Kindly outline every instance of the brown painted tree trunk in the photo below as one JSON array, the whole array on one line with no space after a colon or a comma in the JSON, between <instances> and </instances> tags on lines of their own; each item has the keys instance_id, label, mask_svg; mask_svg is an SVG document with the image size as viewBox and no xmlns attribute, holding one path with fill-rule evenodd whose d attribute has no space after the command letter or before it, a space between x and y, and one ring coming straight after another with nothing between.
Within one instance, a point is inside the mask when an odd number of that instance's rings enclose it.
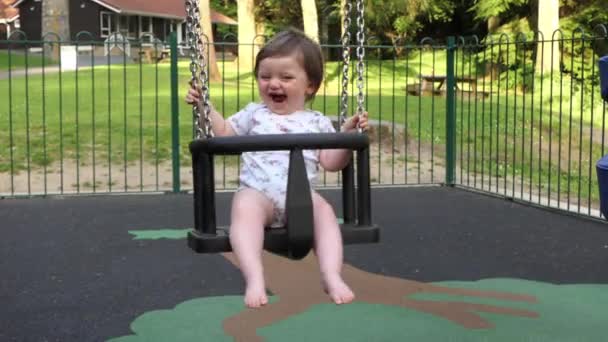
<instances>
[{"instance_id":1,"label":"brown painted tree trunk","mask_svg":"<svg viewBox=\"0 0 608 342\"><path fill-rule=\"evenodd\" d=\"M207 58L207 62L209 67L209 74L208 76L210 81L221 81L221 76L217 64L217 60L215 48L211 21L210 8L209 0L201 0L199 4L200 16L200 24L202 32L207 39L205 47L207 48L205 52L206 52L205 58Z\"/></svg>"},{"instance_id":2,"label":"brown painted tree trunk","mask_svg":"<svg viewBox=\"0 0 608 342\"><path fill-rule=\"evenodd\" d=\"M301 0L302 16L303 20L304 32L311 38L317 42L319 42L319 33L318 18L317 9L316 5L315 0Z\"/></svg>"},{"instance_id":3,"label":"brown painted tree trunk","mask_svg":"<svg viewBox=\"0 0 608 342\"><path fill-rule=\"evenodd\" d=\"M58 35L61 40L65 45L71 39L70 35L69 18L69 0L47 0L42 2L42 26L41 28L42 40L56 41L56 37L48 34L54 33ZM59 60L60 52L60 44L44 44L45 54L49 56L54 60Z\"/></svg>"},{"instance_id":4,"label":"brown painted tree trunk","mask_svg":"<svg viewBox=\"0 0 608 342\"><path fill-rule=\"evenodd\" d=\"M552 69L559 69L560 63L560 52L558 42L552 42L553 33L559 29L559 0L535 0L537 6L536 10L537 30L539 32L536 54L536 72L540 75L541 71L546 73ZM554 38L559 39L559 35ZM545 41L543 43L543 36Z\"/></svg>"},{"instance_id":5,"label":"brown painted tree trunk","mask_svg":"<svg viewBox=\"0 0 608 342\"><path fill-rule=\"evenodd\" d=\"M253 69L254 58L260 48L256 43L256 34L261 28L256 25L254 9L254 0L238 0L237 4L238 6L237 12L238 18L238 62L239 70L242 72L252 71Z\"/></svg>"}]
</instances>

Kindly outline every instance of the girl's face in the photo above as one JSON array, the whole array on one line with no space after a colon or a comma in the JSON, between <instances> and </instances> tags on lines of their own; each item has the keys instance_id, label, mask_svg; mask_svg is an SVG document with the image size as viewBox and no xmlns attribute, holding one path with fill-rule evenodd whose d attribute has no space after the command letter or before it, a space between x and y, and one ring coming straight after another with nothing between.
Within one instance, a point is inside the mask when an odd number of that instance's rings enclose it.
<instances>
[{"instance_id":1,"label":"girl's face","mask_svg":"<svg viewBox=\"0 0 608 342\"><path fill-rule=\"evenodd\" d=\"M273 113L281 115L290 114L296 111L305 109L305 104L307 96L313 94L314 90L304 69L300 64L295 56L290 56L269 57L264 59L259 63L257 80L258 84L259 93L263 101Z\"/></svg>"}]
</instances>

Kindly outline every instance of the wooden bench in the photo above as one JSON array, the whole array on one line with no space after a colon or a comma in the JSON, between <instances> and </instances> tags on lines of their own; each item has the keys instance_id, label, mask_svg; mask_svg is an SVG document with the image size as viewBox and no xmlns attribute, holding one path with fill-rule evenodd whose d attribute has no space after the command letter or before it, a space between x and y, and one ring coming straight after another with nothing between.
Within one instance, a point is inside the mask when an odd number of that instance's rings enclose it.
<instances>
[{"instance_id":1,"label":"wooden bench","mask_svg":"<svg viewBox=\"0 0 608 342\"><path fill-rule=\"evenodd\" d=\"M446 85L447 81L447 75L419 75L420 83L418 84L409 84L406 89L408 93L418 96L427 95L445 95L447 87ZM477 78L468 76L455 76L457 94L471 96L471 95L483 98L489 96L489 92L482 91L478 91L477 86ZM462 84L466 84L468 89L463 89Z\"/></svg>"}]
</instances>

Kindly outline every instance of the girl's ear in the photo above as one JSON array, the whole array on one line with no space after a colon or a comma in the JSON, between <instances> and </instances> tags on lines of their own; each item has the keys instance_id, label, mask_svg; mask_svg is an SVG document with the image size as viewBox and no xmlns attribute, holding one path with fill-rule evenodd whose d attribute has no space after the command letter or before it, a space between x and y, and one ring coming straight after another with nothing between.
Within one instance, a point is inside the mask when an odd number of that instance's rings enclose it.
<instances>
[{"instance_id":1,"label":"girl's ear","mask_svg":"<svg viewBox=\"0 0 608 342\"><path fill-rule=\"evenodd\" d=\"M306 90L306 95L310 96L314 94L316 90L314 86L310 81Z\"/></svg>"}]
</instances>

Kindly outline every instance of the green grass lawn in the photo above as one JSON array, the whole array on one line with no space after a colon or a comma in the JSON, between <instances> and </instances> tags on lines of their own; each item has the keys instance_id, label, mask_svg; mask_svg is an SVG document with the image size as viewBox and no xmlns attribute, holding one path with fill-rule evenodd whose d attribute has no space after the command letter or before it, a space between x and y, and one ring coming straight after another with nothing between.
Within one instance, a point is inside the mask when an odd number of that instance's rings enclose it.
<instances>
[{"instance_id":1,"label":"green grass lawn","mask_svg":"<svg viewBox=\"0 0 608 342\"><path fill-rule=\"evenodd\" d=\"M168 64L148 65L102 66L80 70L76 72L52 73L0 80L0 93L9 95L7 101L0 102L0 172L15 171L47 165L66 159L76 159L82 164L126 164L136 161L157 162L171 160L171 144L170 70ZM595 172L589 173L589 165L599 158L602 152L602 141L591 139L588 132L597 130L600 114L593 118L581 112L559 111L556 103L549 109L536 92L534 96L494 90L489 98L469 101L466 97L456 97L457 158L463 172L503 177L516 177L541 188L568 189L584 198L597 199ZM409 140L445 146L446 98L439 96L410 96L405 91L407 85L417 83L419 73L443 72L445 54L438 52L428 55L412 54L408 60L368 62L366 72L366 106L372 119L406 128ZM216 108L228 116L249 102L258 100L251 74L237 74L233 63L219 64L225 81L211 84L211 97ZM179 66L179 118L180 154L183 165L189 164L188 144L192 136L191 108L183 100L189 78L188 62L182 61ZM340 69L338 63L328 63L326 79L311 107L329 115L338 114L340 87L339 79Z\"/></svg>"},{"instance_id":2,"label":"green grass lawn","mask_svg":"<svg viewBox=\"0 0 608 342\"><path fill-rule=\"evenodd\" d=\"M0 50L0 71L4 71L20 69L28 67L33 68L45 66L56 65L57 63L47 58L45 58L38 54L25 53L13 51L10 53L6 50Z\"/></svg>"}]
</instances>

